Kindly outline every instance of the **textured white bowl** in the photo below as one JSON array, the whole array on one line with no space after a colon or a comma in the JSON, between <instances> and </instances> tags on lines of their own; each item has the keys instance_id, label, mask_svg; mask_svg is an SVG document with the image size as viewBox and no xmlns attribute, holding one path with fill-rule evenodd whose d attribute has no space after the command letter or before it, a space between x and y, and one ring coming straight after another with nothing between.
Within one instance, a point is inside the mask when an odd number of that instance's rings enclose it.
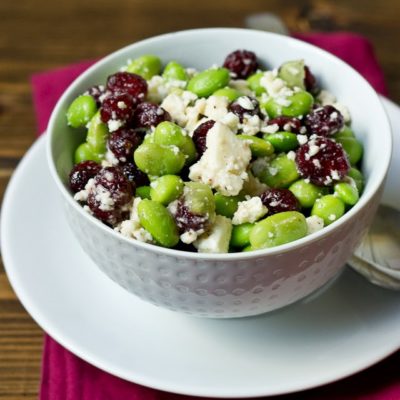
<instances>
[{"instance_id":1,"label":"textured white bowl","mask_svg":"<svg viewBox=\"0 0 400 400\"><path fill-rule=\"evenodd\" d=\"M379 202L390 159L392 145L389 122L377 95L367 82L349 66L332 55L313 46L289 37L259 31L217 28L186 31L164 35L139 42L118 51L100 61L84 73L68 88L55 107L48 126L48 160L52 175L65 201L66 214L71 227L84 250L107 275L124 288L147 301L172 310L205 317L243 317L267 312L285 306L310 294L325 284L340 271L368 228ZM181 252L127 239L118 234L88 214L73 199L68 189L67 178L72 165L72 155L78 144L82 142L84 133L78 133L66 125L65 112L73 99L92 85L105 82L107 76L118 70L128 60L144 54L157 54L163 61L176 60L187 66L204 69L216 63L221 65L227 53L241 48L254 51L265 66L276 67L288 60L303 58L317 76L322 86L335 94L340 102L348 106L351 112L355 132L364 145L363 171L366 177L365 189L358 203L340 219L317 233L294 242L274 248L245 253L221 254L204 254Z\"/></svg>"}]
</instances>

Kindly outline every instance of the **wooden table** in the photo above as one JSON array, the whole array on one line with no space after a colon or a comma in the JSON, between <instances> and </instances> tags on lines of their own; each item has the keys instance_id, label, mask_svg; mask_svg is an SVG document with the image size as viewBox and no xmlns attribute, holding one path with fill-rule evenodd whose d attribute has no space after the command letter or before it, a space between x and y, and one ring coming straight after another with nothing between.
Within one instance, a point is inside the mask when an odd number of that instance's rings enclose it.
<instances>
[{"instance_id":1,"label":"wooden table","mask_svg":"<svg viewBox=\"0 0 400 400\"><path fill-rule=\"evenodd\" d=\"M389 84L391 98L400 103L400 60L397 43L400 36L400 2L396 0L327 0L323 1L283 0L204 0L191 3L187 0L163 1L129 0L98 0L93 2L78 0L59 1L41 0L1 0L0 5L0 200L12 172L19 160L35 139L36 129L29 80L30 74L86 59L97 58L139 39L166 32L191 28L219 26L243 27L243 17L248 14L263 11L270 11L279 14L293 31L323 30L321 31L350 30L366 35L373 43ZM38 393L43 332L23 309L10 286L0 260L0 399L36 399Z\"/></svg>"}]
</instances>

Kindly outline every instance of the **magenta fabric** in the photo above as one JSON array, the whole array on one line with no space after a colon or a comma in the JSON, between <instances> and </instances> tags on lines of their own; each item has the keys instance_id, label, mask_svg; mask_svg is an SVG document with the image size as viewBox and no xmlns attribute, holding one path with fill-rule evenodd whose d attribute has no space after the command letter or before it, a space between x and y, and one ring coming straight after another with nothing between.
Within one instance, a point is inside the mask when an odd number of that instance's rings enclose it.
<instances>
[{"instance_id":1,"label":"magenta fabric","mask_svg":"<svg viewBox=\"0 0 400 400\"><path fill-rule=\"evenodd\" d=\"M45 335L40 396L41 400L191 400L198 398L167 393L138 385L113 376L85 362L65 349L50 337ZM400 351L377 365L342 381L300 393L277 397L273 399L282 400L304 399L309 400L323 399L330 400L400 400ZM380 94L388 95L382 71L378 64L370 42L363 37L350 33L319 33L317 34L296 34L295 37L323 48L341 58L361 73ZM93 61L86 61L81 63L32 76L33 95L38 127L38 133L42 133L46 128L50 114L58 99L65 89L74 79L91 65Z\"/></svg>"}]
</instances>

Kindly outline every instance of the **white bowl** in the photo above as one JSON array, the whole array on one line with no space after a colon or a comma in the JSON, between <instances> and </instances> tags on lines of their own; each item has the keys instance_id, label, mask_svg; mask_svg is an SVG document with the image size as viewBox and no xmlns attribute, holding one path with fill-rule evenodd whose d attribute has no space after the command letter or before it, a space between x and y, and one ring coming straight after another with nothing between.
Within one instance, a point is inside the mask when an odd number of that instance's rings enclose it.
<instances>
[{"instance_id":1,"label":"white bowl","mask_svg":"<svg viewBox=\"0 0 400 400\"><path fill-rule=\"evenodd\" d=\"M215 317L243 317L267 312L285 306L310 294L325 284L340 271L368 228L378 205L389 164L392 146L389 122L376 93L360 75L345 63L321 49L289 37L258 31L238 29L217 28L192 30L163 35L136 43L111 54L91 67L70 85L54 108L48 127L48 160L52 175L64 200L66 213L70 225L83 249L108 276L124 288L145 300L165 308L198 316ZM242 48L254 51L265 66L276 67L285 61L302 58L316 75L322 87L334 93L341 103L349 107L353 120L352 126L364 146L363 169L366 179L365 189L358 203L341 218L319 232L291 243L274 248L244 253L220 254L189 253L160 247L128 239L115 232L87 213L72 197L67 184L69 172L73 165L72 156L76 147L83 141L83 134L67 127L65 115L68 106L74 98L92 85L104 83L108 75L118 70L128 60L144 54L156 54L166 62L173 59L187 66L205 69L216 63L221 65L227 53Z\"/></svg>"}]
</instances>

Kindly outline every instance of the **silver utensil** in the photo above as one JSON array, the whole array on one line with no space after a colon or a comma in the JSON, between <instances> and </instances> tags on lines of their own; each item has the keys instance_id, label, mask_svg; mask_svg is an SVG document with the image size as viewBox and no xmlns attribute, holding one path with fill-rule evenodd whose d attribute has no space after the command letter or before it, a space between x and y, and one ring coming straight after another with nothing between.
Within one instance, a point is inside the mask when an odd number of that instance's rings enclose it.
<instances>
[{"instance_id":1,"label":"silver utensil","mask_svg":"<svg viewBox=\"0 0 400 400\"><path fill-rule=\"evenodd\" d=\"M391 289L400 290L400 211L388 206L380 205L371 226L369 231L348 262L351 267L374 284ZM283 21L277 15L270 13L260 13L247 16L245 19L245 25L247 28L277 33L289 36L289 32Z\"/></svg>"}]
</instances>

